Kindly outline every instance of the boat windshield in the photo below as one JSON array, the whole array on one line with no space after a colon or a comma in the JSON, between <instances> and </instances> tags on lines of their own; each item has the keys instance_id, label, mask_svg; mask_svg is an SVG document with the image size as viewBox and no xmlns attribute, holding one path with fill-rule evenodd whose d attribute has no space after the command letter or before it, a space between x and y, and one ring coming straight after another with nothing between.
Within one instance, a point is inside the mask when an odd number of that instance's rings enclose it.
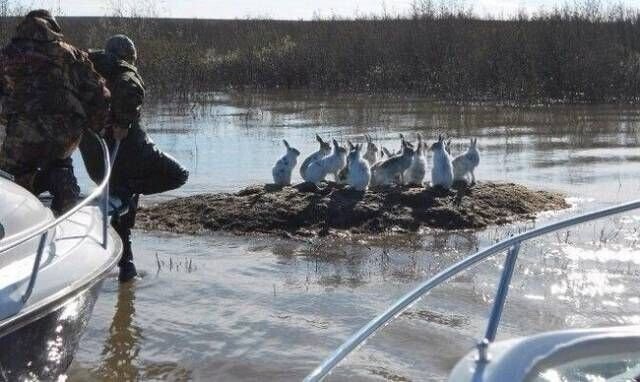
<instances>
[{"instance_id":1,"label":"boat windshield","mask_svg":"<svg viewBox=\"0 0 640 382\"><path fill-rule=\"evenodd\" d=\"M562 382L566 381L587 382L599 381L606 382L640 382L640 351L623 354L612 354L589 357L569 362L546 369L538 373L530 382Z\"/></svg>"}]
</instances>

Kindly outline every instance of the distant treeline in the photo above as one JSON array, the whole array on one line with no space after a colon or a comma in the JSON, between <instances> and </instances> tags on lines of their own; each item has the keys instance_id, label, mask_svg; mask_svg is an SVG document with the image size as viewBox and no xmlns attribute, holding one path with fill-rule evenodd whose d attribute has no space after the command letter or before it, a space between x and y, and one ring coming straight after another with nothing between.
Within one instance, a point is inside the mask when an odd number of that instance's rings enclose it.
<instances>
[{"instance_id":1,"label":"distant treeline","mask_svg":"<svg viewBox=\"0 0 640 382\"><path fill-rule=\"evenodd\" d=\"M82 48L100 48L108 35L125 32L138 44L141 71L154 95L185 95L231 87L266 89L279 88L388 93L410 93L454 100L478 100L592 102L638 101L640 85L640 14L621 7L610 7L605 10L595 2L505 19L490 20L477 17L468 11L436 8L427 2L415 7L412 15L349 20L329 19L305 21L249 20L194 20L142 18L138 17L62 18L61 23L69 40ZM4 17L1 32L5 42L16 20Z\"/></svg>"}]
</instances>

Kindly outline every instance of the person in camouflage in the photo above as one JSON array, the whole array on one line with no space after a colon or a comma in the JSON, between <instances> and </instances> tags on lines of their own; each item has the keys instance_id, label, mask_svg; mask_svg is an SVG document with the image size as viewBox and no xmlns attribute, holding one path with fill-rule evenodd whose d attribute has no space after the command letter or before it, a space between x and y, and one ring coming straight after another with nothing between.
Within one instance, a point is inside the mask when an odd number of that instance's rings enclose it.
<instances>
[{"instance_id":1,"label":"person in camouflage","mask_svg":"<svg viewBox=\"0 0 640 382\"><path fill-rule=\"evenodd\" d=\"M140 115L145 93L145 85L135 65L137 54L135 46L129 38L123 35L115 35L108 40L104 50L90 52L90 57L99 73L106 78L108 87L111 92L111 108L105 137L111 149L119 141L119 148L112 171L110 186L112 193L130 205L126 215L113 218L112 225L120 236L124 244L123 254L119 264L120 270L119 279L124 282L132 279L137 275L131 245L131 230L134 226L139 194L149 195L176 189L185 184L189 174L175 159L159 150L140 125ZM100 162L101 155L97 139L88 136L80 143L80 150L89 174L95 181L101 179L103 171Z\"/></svg>"},{"instance_id":2,"label":"person in camouflage","mask_svg":"<svg viewBox=\"0 0 640 382\"><path fill-rule=\"evenodd\" d=\"M0 53L0 170L12 175L17 183L37 195L49 190L53 197L52 208L56 214L60 214L72 207L79 197L79 188L74 174L70 156L77 146L86 129L98 132L103 129L108 109L109 93L101 76L96 73L88 54L64 42L61 28L53 16L46 10L37 10L29 13L20 23L12 40Z\"/></svg>"}]
</instances>

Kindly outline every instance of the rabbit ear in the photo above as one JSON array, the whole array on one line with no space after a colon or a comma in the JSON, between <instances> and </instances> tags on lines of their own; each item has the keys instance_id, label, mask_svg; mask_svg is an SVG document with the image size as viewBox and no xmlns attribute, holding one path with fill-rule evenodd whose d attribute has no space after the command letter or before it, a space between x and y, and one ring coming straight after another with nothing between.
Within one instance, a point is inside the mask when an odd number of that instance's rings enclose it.
<instances>
[{"instance_id":1,"label":"rabbit ear","mask_svg":"<svg viewBox=\"0 0 640 382\"><path fill-rule=\"evenodd\" d=\"M332 139L332 144L333 142L334 147L337 147L335 148L339 147L339 145L337 141L335 140L337 139Z\"/></svg>"},{"instance_id":2,"label":"rabbit ear","mask_svg":"<svg viewBox=\"0 0 640 382\"><path fill-rule=\"evenodd\" d=\"M354 150L356 148L350 140L347 140L348 145L350 150Z\"/></svg>"},{"instance_id":3,"label":"rabbit ear","mask_svg":"<svg viewBox=\"0 0 640 382\"><path fill-rule=\"evenodd\" d=\"M289 149L290 147L287 141L283 139L283 142L286 148Z\"/></svg>"},{"instance_id":4,"label":"rabbit ear","mask_svg":"<svg viewBox=\"0 0 640 382\"><path fill-rule=\"evenodd\" d=\"M417 133L417 139L419 143L422 143L422 135L421 133Z\"/></svg>"},{"instance_id":5,"label":"rabbit ear","mask_svg":"<svg viewBox=\"0 0 640 382\"><path fill-rule=\"evenodd\" d=\"M477 138L473 138L472 141L472 146L476 146L477 142Z\"/></svg>"},{"instance_id":6,"label":"rabbit ear","mask_svg":"<svg viewBox=\"0 0 640 382\"><path fill-rule=\"evenodd\" d=\"M325 143L324 142L322 138L317 134L316 135L316 140L321 144Z\"/></svg>"}]
</instances>

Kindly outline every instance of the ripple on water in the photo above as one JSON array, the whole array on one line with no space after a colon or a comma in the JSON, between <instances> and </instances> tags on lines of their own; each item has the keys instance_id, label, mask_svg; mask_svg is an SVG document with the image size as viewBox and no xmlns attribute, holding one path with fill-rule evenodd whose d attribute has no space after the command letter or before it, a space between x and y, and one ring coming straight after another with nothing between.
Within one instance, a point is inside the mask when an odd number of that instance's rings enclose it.
<instances>
[{"instance_id":1,"label":"ripple on water","mask_svg":"<svg viewBox=\"0 0 640 382\"><path fill-rule=\"evenodd\" d=\"M473 251L537 224L531 223L489 228L481 232L446 232L429 230L401 239L384 237L357 242L336 240L303 242L222 235L192 237L135 232L136 264L147 276L128 287L120 287L113 277L107 281L69 375L69 380L299 380L354 331L418 283ZM414 131L445 131L454 138L454 152L462 151L469 136L478 136L483 159L476 175L481 179L509 181L566 193L574 209L540 216L541 221L549 221L630 199L640 191L640 171L634 151L637 146L637 111L633 108L569 106L521 108L432 104L422 99L382 99L374 97L309 97L302 100L280 95L268 96L226 95L194 117L149 111L145 123L153 128L153 140L187 166L192 175L186 187L163 196L145 199L145 204L200 192L235 191L249 184L269 181L271 164L282 154L280 140L285 137L304 153L315 150L314 134L359 140L363 132L372 133L384 146L395 147L399 130L411 137ZM635 213L548 236L523 246L499 333L499 339L567 327L640 323L640 301L636 294L639 271L638 242L639 217ZM330 380L442 380L483 331L504 257L495 257L433 291L351 356Z\"/></svg>"}]
</instances>

